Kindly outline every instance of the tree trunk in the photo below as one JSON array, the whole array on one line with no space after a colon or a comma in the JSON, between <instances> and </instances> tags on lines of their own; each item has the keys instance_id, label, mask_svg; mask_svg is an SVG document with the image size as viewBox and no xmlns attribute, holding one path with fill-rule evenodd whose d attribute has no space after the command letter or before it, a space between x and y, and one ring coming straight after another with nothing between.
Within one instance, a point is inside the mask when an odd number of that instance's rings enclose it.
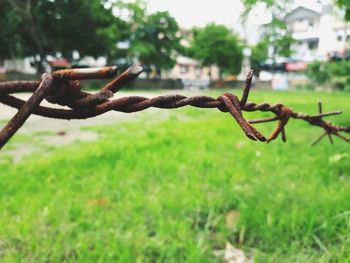
<instances>
[{"instance_id":1,"label":"tree trunk","mask_svg":"<svg viewBox=\"0 0 350 263\"><path fill-rule=\"evenodd\" d=\"M223 79L223 73L221 69L219 69L219 80L222 81Z\"/></svg>"},{"instance_id":2,"label":"tree trunk","mask_svg":"<svg viewBox=\"0 0 350 263\"><path fill-rule=\"evenodd\" d=\"M211 83L212 81L212 77L211 66L208 66L208 77L210 81Z\"/></svg>"},{"instance_id":3,"label":"tree trunk","mask_svg":"<svg viewBox=\"0 0 350 263\"><path fill-rule=\"evenodd\" d=\"M36 61L38 73L43 73L44 71L43 63L46 61L46 56L45 45L46 41L44 36L40 30L37 26L32 15L31 8L32 4L31 0L26 0L26 2L24 2L16 0L8 0L8 3L19 13L24 17L24 21L26 21L26 29L31 37L34 43L35 43L36 49L37 54L41 57L39 61L35 60Z\"/></svg>"}]
</instances>

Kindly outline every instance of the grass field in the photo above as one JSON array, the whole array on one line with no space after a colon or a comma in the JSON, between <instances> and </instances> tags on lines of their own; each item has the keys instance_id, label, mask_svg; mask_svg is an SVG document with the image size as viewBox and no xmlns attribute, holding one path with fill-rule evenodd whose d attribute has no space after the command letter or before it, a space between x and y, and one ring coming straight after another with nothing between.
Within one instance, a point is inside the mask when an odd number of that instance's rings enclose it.
<instances>
[{"instance_id":1,"label":"grass field","mask_svg":"<svg viewBox=\"0 0 350 263\"><path fill-rule=\"evenodd\" d=\"M90 128L103 136L99 140L87 143L77 143L57 149L45 150L26 158L18 164L13 164L10 158L1 161L0 169L0 262L223 262L212 252L224 249L227 241L244 251L247 256L257 262L350 262L350 145L336 139L334 146L325 140L315 147L310 147L311 142L321 134L321 130L299 121L291 121L287 129L288 144L276 141L268 145L250 141L245 137L231 117L216 110L185 108L170 111L167 120L156 121L161 110L149 109L150 114L143 121L123 122L110 126ZM331 119L340 124L350 124L350 94L336 93L288 92L284 93L254 92L249 99L258 102L282 102L300 111L317 113L317 98L323 99L325 110L344 110L345 114ZM273 129L273 124L255 126L266 134ZM250 117L267 116L255 112Z\"/></svg>"}]
</instances>

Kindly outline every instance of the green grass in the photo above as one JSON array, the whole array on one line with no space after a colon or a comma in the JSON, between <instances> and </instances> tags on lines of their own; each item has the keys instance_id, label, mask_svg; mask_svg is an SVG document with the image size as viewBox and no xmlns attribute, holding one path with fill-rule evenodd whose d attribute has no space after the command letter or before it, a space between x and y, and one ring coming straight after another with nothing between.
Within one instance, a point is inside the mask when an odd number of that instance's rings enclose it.
<instances>
[{"instance_id":1,"label":"green grass","mask_svg":"<svg viewBox=\"0 0 350 263\"><path fill-rule=\"evenodd\" d=\"M148 118L141 122L124 122L111 126L90 128L103 134L100 140L90 143L78 143L50 151L45 151L29 157L15 165L7 158L0 166L0 261L5 262L223 262L214 256L213 251L223 249L227 241L240 248L257 262L350 262L350 145L338 140L332 146L325 140L315 147L310 147L310 143L323 131L296 120L291 121L287 129L288 144L276 141L268 145L250 141L244 136L230 116L214 110L186 108L170 111L168 121L154 122L160 110L152 109L154 119ZM283 102L297 110L315 114L317 97L323 99L325 110L343 109L346 113L333 119L342 124L350 123L350 94L340 93L331 94L306 92L284 93L254 92L250 99L256 101ZM260 131L267 133L273 129L273 125L258 125ZM252 117L266 116L255 112Z\"/></svg>"}]
</instances>

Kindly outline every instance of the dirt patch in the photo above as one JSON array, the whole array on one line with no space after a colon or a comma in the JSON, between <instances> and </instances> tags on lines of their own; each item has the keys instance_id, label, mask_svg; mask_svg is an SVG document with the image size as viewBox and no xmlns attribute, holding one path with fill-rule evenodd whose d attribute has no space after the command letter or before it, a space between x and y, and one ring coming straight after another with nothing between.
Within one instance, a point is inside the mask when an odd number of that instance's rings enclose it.
<instances>
[{"instance_id":1,"label":"dirt patch","mask_svg":"<svg viewBox=\"0 0 350 263\"><path fill-rule=\"evenodd\" d=\"M16 163L20 162L23 158L36 152L44 151L48 147L60 147L79 141L93 141L99 139L99 134L91 131L75 130L68 131L70 132L60 131L55 133L45 132L38 133L33 135L33 140L17 142L13 144L7 149L0 152L0 161L11 160L11 162Z\"/></svg>"},{"instance_id":2,"label":"dirt patch","mask_svg":"<svg viewBox=\"0 0 350 263\"><path fill-rule=\"evenodd\" d=\"M18 162L26 156L44 149L48 147L59 147L67 145L77 141L93 141L99 139L99 134L95 132L87 130L83 128L95 126L108 125L126 121L135 121L144 122L146 119L148 123L164 121L170 116L168 111L157 109L151 109L144 111L130 114L112 111L96 117L84 120L63 120L46 118L39 116L31 115L15 136L14 140L0 152L0 162L10 159L14 162ZM4 126L12 117L16 114L17 110L7 106L0 104L0 127ZM184 91L169 91L163 90L156 93L147 93L119 92L116 97L131 96L135 95L149 97L175 93L184 94ZM19 94L18 97L27 100L31 94ZM53 106L45 101L40 104L46 106ZM22 135L27 138L23 140L15 140ZM61 108L65 108L55 105L52 107ZM196 95L194 94L186 94L189 95Z\"/></svg>"},{"instance_id":3,"label":"dirt patch","mask_svg":"<svg viewBox=\"0 0 350 263\"><path fill-rule=\"evenodd\" d=\"M57 147L67 145L77 141L93 141L98 139L99 138L99 134L95 132L89 131L75 130L71 130L73 131L67 132L60 131L55 134L47 136L43 138L46 144L57 146Z\"/></svg>"},{"instance_id":4,"label":"dirt patch","mask_svg":"<svg viewBox=\"0 0 350 263\"><path fill-rule=\"evenodd\" d=\"M0 153L0 161L8 161L9 159L13 162L20 162L24 157L36 152L39 152L49 147L59 147L71 144L77 141L93 141L98 139L100 135L96 132L90 131L82 128L103 125L109 125L124 121L140 121L150 114L150 111L147 111L133 114L129 114L113 111L94 118L83 120L71 120L73 121L46 118L39 116L31 115L12 140L10 144L5 147ZM4 126L7 122L10 119L16 114L17 110L7 106L0 104L0 127ZM168 115L165 111L155 110L152 115L156 121L164 120ZM118 97L136 95L132 93L124 93L118 93ZM30 94L20 94L19 97L25 100L29 98ZM141 95L148 97L157 96L158 94L149 93ZM26 137L22 140L16 140L19 136ZM42 105L47 106L51 105L44 101ZM56 105L53 107L64 108Z\"/></svg>"}]
</instances>

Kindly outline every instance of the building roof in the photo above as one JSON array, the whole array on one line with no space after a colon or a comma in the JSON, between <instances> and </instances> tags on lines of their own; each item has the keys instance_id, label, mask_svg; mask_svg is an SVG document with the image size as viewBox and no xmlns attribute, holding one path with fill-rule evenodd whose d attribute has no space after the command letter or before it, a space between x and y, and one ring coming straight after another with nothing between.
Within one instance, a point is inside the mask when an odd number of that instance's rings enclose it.
<instances>
[{"instance_id":1,"label":"building roof","mask_svg":"<svg viewBox=\"0 0 350 263\"><path fill-rule=\"evenodd\" d=\"M63 58L56 58L58 59L54 59L48 62L50 66L57 67L69 67L70 65L68 61L69 60L67 60Z\"/></svg>"},{"instance_id":2,"label":"building roof","mask_svg":"<svg viewBox=\"0 0 350 263\"><path fill-rule=\"evenodd\" d=\"M197 65L199 64L197 60L187 57L183 56L178 56L177 58L177 62L178 64L189 65Z\"/></svg>"},{"instance_id":3,"label":"building roof","mask_svg":"<svg viewBox=\"0 0 350 263\"><path fill-rule=\"evenodd\" d=\"M283 20L287 22L289 21L307 17L311 17L320 16L320 12L317 11L303 6L298 6L298 7L294 9L288 13L284 16Z\"/></svg>"}]
</instances>

